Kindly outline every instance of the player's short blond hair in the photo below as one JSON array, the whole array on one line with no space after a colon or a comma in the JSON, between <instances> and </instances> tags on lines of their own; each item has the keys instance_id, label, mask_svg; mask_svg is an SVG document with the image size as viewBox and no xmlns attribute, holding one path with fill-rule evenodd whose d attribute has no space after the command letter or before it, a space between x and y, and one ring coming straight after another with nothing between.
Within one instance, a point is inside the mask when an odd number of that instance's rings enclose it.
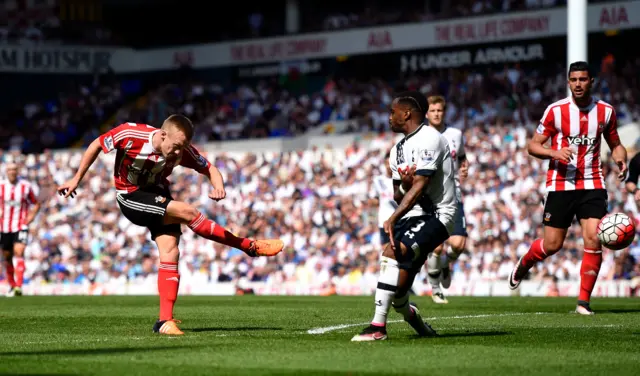
<instances>
[{"instance_id":1,"label":"player's short blond hair","mask_svg":"<svg viewBox=\"0 0 640 376\"><path fill-rule=\"evenodd\" d=\"M446 108L446 101L444 97L439 95L432 95L427 98L428 105L442 104L443 108Z\"/></svg>"},{"instance_id":2,"label":"player's short blond hair","mask_svg":"<svg viewBox=\"0 0 640 376\"><path fill-rule=\"evenodd\" d=\"M161 129L166 130L173 128L178 130L184 133L188 141L192 140L194 133L194 128L193 124L190 119L183 115L175 114L171 115L164 121Z\"/></svg>"}]
</instances>

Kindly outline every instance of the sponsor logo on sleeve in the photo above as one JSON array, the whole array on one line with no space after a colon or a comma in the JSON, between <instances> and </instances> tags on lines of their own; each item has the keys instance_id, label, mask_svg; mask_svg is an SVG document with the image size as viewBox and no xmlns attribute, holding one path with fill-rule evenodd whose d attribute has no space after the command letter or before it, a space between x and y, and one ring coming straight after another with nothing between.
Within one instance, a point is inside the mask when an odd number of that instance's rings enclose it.
<instances>
[{"instance_id":1,"label":"sponsor logo on sleeve","mask_svg":"<svg viewBox=\"0 0 640 376\"><path fill-rule=\"evenodd\" d=\"M104 145L107 150L110 151L114 149L114 143L113 138L112 136L108 136L104 138Z\"/></svg>"},{"instance_id":2,"label":"sponsor logo on sleeve","mask_svg":"<svg viewBox=\"0 0 640 376\"><path fill-rule=\"evenodd\" d=\"M203 168L207 166L207 162L205 158L201 155L199 155L197 159L197 162L198 166Z\"/></svg>"},{"instance_id":3,"label":"sponsor logo on sleeve","mask_svg":"<svg viewBox=\"0 0 640 376\"><path fill-rule=\"evenodd\" d=\"M420 156L421 154L421 157L422 161L426 162L430 162L434 160L435 158L435 151L433 150L422 150Z\"/></svg>"}]
</instances>

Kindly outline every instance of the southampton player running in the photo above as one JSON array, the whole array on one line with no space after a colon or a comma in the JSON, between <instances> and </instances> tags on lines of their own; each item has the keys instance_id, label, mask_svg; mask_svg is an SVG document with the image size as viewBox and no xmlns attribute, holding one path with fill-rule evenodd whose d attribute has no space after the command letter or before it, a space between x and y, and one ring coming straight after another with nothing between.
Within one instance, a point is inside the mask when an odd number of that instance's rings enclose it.
<instances>
[{"instance_id":1,"label":"southampton player running","mask_svg":"<svg viewBox=\"0 0 640 376\"><path fill-rule=\"evenodd\" d=\"M408 92L397 95L392 103L389 120L392 131L406 135L391 151L389 161L391 166L394 189L394 198L399 205L383 225L392 242L386 246L380 259L380 272L375 297L375 313L371 324L359 334L353 337L351 341L366 341L383 340L387 338L386 326L388 313L392 305L414 329L421 336L435 335L435 331L422 320L416 306L408 301L410 289L416 275L422 267L429 253L448 239L450 233L453 229L457 206L455 194L454 170L447 140L435 129L424 124L425 117L428 106L426 98L419 92ZM401 173L416 164L416 170L410 187L404 187L401 182L403 177Z\"/></svg>"},{"instance_id":2,"label":"southampton player running","mask_svg":"<svg viewBox=\"0 0 640 376\"><path fill-rule=\"evenodd\" d=\"M0 238L5 264L5 268L10 289L6 297L21 296L25 269L24 253L28 240L28 226L34 219L39 211L41 206L37 199L37 194L34 186L26 180L19 178L17 163L9 163L6 167L7 177L5 181L0 182Z\"/></svg>"},{"instance_id":3,"label":"southampton player running","mask_svg":"<svg viewBox=\"0 0 640 376\"><path fill-rule=\"evenodd\" d=\"M509 287L515 290L534 264L543 260L560 250L574 217L580 221L584 243L584 251L580 272L581 280L576 312L585 315L593 315L590 305L590 298L602 263L602 249L597 237L597 226L600 220L608 211L607 195L600 157L602 135L612 151L612 158L619 169L619 179L624 179L626 172L626 150L621 144L617 131L616 113L610 104L591 96L593 78L586 62L574 62L569 67L568 82L572 95L554 103L547 108L528 148L529 154L540 159L550 159L546 183L548 192L543 215L544 234L542 239L536 239L527 253L517 263L509 279ZM542 146L551 138L551 149Z\"/></svg>"},{"instance_id":4,"label":"southampton player running","mask_svg":"<svg viewBox=\"0 0 640 376\"><path fill-rule=\"evenodd\" d=\"M199 236L242 250L250 256L274 256L283 249L282 240L253 240L237 237L207 218L194 207L189 204L172 199L167 179L176 165L193 169L206 177L214 187L208 196L217 201L224 199L226 195L222 177L218 169L208 161L190 144L194 131L191 121L182 115L172 115L166 119L160 129L145 124L125 123L102 135L89 146L82 159L77 172L73 178L57 188L60 195L73 198L82 179L101 151L107 153L117 150L114 173L117 202L124 216L136 225L147 227L158 248L160 260L158 279L158 288L160 299L160 316L153 328L154 332L172 335L184 334L177 326L173 316L173 308L177 297L180 278L178 271L179 251L178 247L182 224L186 225Z\"/></svg>"}]
</instances>

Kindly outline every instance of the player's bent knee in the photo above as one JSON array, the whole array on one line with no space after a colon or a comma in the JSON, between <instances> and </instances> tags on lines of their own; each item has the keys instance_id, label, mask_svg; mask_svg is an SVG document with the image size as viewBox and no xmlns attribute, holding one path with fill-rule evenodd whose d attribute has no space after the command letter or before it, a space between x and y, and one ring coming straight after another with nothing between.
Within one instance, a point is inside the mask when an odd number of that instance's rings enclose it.
<instances>
[{"instance_id":1,"label":"player's bent knee","mask_svg":"<svg viewBox=\"0 0 640 376\"><path fill-rule=\"evenodd\" d=\"M23 257L24 252L26 247L24 244L20 243L16 243L15 245L14 243L14 255L17 257Z\"/></svg>"},{"instance_id":2,"label":"player's bent knee","mask_svg":"<svg viewBox=\"0 0 640 376\"><path fill-rule=\"evenodd\" d=\"M600 248L601 245L596 233L590 234L592 233L588 233L583 235L584 246L585 248L596 249Z\"/></svg>"},{"instance_id":3,"label":"player's bent knee","mask_svg":"<svg viewBox=\"0 0 640 376\"><path fill-rule=\"evenodd\" d=\"M179 236L172 234L163 234L159 235L154 239L158 248L161 263L162 262L177 262L179 258Z\"/></svg>"},{"instance_id":4,"label":"player's bent knee","mask_svg":"<svg viewBox=\"0 0 640 376\"><path fill-rule=\"evenodd\" d=\"M555 253L561 249L563 245L564 241L564 239L552 238L544 237L543 247L545 251L548 255Z\"/></svg>"},{"instance_id":5,"label":"player's bent knee","mask_svg":"<svg viewBox=\"0 0 640 376\"><path fill-rule=\"evenodd\" d=\"M462 236L453 236L449 238L449 243L451 247L455 253L459 254L465 250L466 244L466 237Z\"/></svg>"},{"instance_id":6,"label":"player's bent knee","mask_svg":"<svg viewBox=\"0 0 640 376\"><path fill-rule=\"evenodd\" d=\"M555 253L561 249L563 245L565 237L566 237L567 229L558 228L550 227L546 227L544 231L543 247L547 256Z\"/></svg>"},{"instance_id":7,"label":"player's bent knee","mask_svg":"<svg viewBox=\"0 0 640 376\"><path fill-rule=\"evenodd\" d=\"M199 212L196 208L189 204L179 201L172 201L167 205L166 215L169 223L188 223L196 219L199 214Z\"/></svg>"},{"instance_id":8,"label":"player's bent knee","mask_svg":"<svg viewBox=\"0 0 640 376\"><path fill-rule=\"evenodd\" d=\"M444 249L444 244L439 245L433 252L436 255L441 255Z\"/></svg>"}]
</instances>

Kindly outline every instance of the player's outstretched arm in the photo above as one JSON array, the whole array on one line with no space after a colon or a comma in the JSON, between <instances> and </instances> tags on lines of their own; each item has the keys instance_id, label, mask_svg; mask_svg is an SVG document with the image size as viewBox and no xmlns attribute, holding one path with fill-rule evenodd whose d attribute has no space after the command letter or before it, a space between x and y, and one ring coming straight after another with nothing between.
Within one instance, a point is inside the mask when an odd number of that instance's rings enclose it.
<instances>
[{"instance_id":1,"label":"player's outstretched arm","mask_svg":"<svg viewBox=\"0 0 640 376\"><path fill-rule=\"evenodd\" d=\"M226 192L224 187L224 183L222 175L218 169L212 164L204 175L208 178L214 189L209 193L209 197L214 200L218 201L224 199L226 196Z\"/></svg>"},{"instance_id":2,"label":"player's outstretched arm","mask_svg":"<svg viewBox=\"0 0 640 376\"><path fill-rule=\"evenodd\" d=\"M88 170L97 158L102 148L101 144L99 139L95 139L89 146L85 152L80 163L80 165L74 177L61 185L57 189L58 194L65 197L75 197L76 193L76 189Z\"/></svg>"},{"instance_id":3,"label":"player's outstretched arm","mask_svg":"<svg viewBox=\"0 0 640 376\"><path fill-rule=\"evenodd\" d=\"M206 176L214 188L208 195L211 199L218 201L223 199L227 196L224 187L224 182L220 171L197 150L193 145L189 145L184 151L180 164L185 167L193 169L202 175Z\"/></svg>"},{"instance_id":4,"label":"player's outstretched arm","mask_svg":"<svg viewBox=\"0 0 640 376\"><path fill-rule=\"evenodd\" d=\"M544 134L535 133L533 137L528 144L528 153L532 156L541 159L554 159L562 161L566 163L570 162L573 156L574 152L570 148L566 147L559 150L555 150L545 147L544 145L550 137Z\"/></svg>"}]
</instances>

